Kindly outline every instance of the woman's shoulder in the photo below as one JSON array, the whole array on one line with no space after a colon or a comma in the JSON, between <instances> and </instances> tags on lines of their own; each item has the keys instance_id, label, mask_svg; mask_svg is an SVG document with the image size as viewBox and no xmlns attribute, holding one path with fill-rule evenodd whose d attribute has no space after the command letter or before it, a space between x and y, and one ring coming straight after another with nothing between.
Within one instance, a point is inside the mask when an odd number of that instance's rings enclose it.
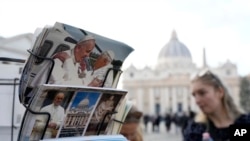
<instances>
[{"instance_id":1,"label":"woman's shoulder","mask_svg":"<svg viewBox=\"0 0 250 141\"><path fill-rule=\"evenodd\" d=\"M206 127L205 124L201 123L198 123L194 121L190 121L187 125L184 131L184 137L185 141L200 141L202 138L202 134L206 131Z\"/></svg>"},{"instance_id":2,"label":"woman's shoulder","mask_svg":"<svg viewBox=\"0 0 250 141\"><path fill-rule=\"evenodd\" d=\"M243 114L240 116L238 116L240 117L236 119L235 123L238 124L250 124L250 113L246 113L248 114Z\"/></svg>"}]
</instances>

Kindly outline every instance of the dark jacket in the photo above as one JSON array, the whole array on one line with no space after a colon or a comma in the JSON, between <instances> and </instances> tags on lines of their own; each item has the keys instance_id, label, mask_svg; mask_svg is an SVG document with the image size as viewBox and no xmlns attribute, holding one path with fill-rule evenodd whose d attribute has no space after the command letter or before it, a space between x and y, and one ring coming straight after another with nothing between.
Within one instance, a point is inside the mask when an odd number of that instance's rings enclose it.
<instances>
[{"instance_id":1,"label":"dark jacket","mask_svg":"<svg viewBox=\"0 0 250 141\"><path fill-rule=\"evenodd\" d=\"M229 127L222 128L218 128L214 126L214 125L210 120L207 125L199 123L197 123L193 121L193 122L188 123L188 124L184 131L184 141L202 141L202 134L205 132L209 132L210 135L214 141L225 141L229 140L230 136L230 131ZM248 115L242 115L238 118L236 120L234 123L235 124L250 124L250 114L246 114Z\"/></svg>"}]
</instances>

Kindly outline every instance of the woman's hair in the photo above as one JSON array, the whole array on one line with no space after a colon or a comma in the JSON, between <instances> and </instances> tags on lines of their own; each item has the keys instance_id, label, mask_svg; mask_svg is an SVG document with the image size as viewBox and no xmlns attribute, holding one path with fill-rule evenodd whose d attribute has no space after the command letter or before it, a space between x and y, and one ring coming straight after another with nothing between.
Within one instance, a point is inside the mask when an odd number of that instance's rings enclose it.
<instances>
[{"instance_id":1,"label":"woman's hair","mask_svg":"<svg viewBox=\"0 0 250 141\"><path fill-rule=\"evenodd\" d=\"M138 110L135 106L132 106L126 117L124 122L127 123L134 122L139 123L141 118L143 114L143 113Z\"/></svg>"},{"instance_id":2,"label":"woman's hair","mask_svg":"<svg viewBox=\"0 0 250 141\"><path fill-rule=\"evenodd\" d=\"M133 105L129 111L125 119L124 124L129 123L135 123L139 124L138 128L136 130L135 136L133 140L131 141L143 141L142 130L140 126L140 121L143 115L144 114L140 111Z\"/></svg>"},{"instance_id":3,"label":"woman's hair","mask_svg":"<svg viewBox=\"0 0 250 141\"><path fill-rule=\"evenodd\" d=\"M143 141L142 129L143 128L139 127L136 132L136 134L135 141Z\"/></svg>"},{"instance_id":4,"label":"woman's hair","mask_svg":"<svg viewBox=\"0 0 250 141\"><path fill-rule=\"evenodd\" d=\"M238 118L242 113L242 111L237 107L232 98L226 86L222 82L218 76L213 73L209 70L203 70L203 71L196 75L196 77L192 79L191 83L198 81L203 82L201 83L207 84L214 87L215 89L219 89L220 88L223 90L224 94L222 100L222 104L225 108L228 115L230 119L234 120ZM200 122L204 123L208 120L206 115L205 114L201 112L202 113L197 114L196 119L195 117L196 122Z\"/></svg>"}]
</instances>

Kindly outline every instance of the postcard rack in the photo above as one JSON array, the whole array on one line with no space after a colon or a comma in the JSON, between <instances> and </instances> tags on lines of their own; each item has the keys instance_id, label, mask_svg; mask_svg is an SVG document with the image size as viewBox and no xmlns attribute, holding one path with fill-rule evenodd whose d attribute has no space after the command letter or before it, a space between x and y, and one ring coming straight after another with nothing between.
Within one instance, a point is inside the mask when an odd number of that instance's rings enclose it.
<instances>
[{"instance_id":1,"label":"postcard rack","mask_svg":"<svg viewBox=\"0 0 250 141\"><path fill-rule=\"evenodd\" d=\"M38 115L45 115L48 117L40 139L43 140L51 115L47 112L41 112L33 111L30 107L30 103L32 102L34 95L33 93L32 96L28 104L23 103L23 99L26 97L22 97L22 95L20 91L19 92L19 97L20 101L24 106L26 109L24 116L25 117L28 113L29 111L31 114ZM121 68L122 62L120 61L113 60L112 62L113 68L109 68L105 75L104 80L101 86L102 87L103 87L107 78L109 73L112 71L113 71L114 75L114 80L113 85L115 84L114 88L115 87L116 87L120 76L122 72L120 68ZM48 84L49 80L50 77L55 63L53 59L36 55L35 53L30 50L28 50L28 54L29 52L31 56L37 59L40 59L50 61L52 65L51 66L49 73L46 79L45 84ZM117 112L118 111L113 111L105 114L101 122L97 128L97 135L99 135L105 120L108 115L116 114ZM18 141L19 141L21 136L20 134L23 128L25 120L25 118L23 118L18 137ZM11 59L14 61L24 63L25 61L26 60ZM114 119L112 120L115 122L119 122L118 123L122 124L124 123L118 120ZM22 79L21 77L20 84L24 81ZM31 90L31 94L33 92L35 92Z\"/></svg>"}]
</instances>

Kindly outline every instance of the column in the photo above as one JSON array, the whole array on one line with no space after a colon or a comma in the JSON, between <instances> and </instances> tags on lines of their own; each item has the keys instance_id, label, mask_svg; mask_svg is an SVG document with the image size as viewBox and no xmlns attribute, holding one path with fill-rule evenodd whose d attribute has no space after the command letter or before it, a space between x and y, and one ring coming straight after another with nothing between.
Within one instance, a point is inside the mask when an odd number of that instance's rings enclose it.
<instances>
[{"instance_id":1,"label":"column","mask_svg":"<svg viewBox=\"0 0 250 141\"><path fill-rule=\"evenodd\" d=\"M183 111L187 112L188 110L188 92L186 88L187 87L180 87L182 88L182 92L183 96L182 95L183 107Z\"/></svg>"},{"instance_id":2,"label":"column","mask_svg":"<svg viewBox=\"0 0 250 141\"><path fill-rule=\"evenodd\" d=\"M144 100L143 95L144 95L143 90L142 88L139 88L136 94L137 94L137 106L138 110L144 111L143 104Z\"/></svg>"},{"instance_id":3,"label":"column","mask_svg":"<svg viewBox=\"0 0 250 141\"><path fill-rule=\"evenodd\" d=\"M176 87L173 86L171 91L172 99L172 105L173 113L177 112L177 98Z\"/></svg>"},{"instance_id":4,"label":"column","mask_svg":"<svg viewBox=\"0 0 250 141\"><path fill-rule=\"evenodd\" d=\"M150 115L155 114L155 102L153 90L152 88L147 89L150 91L148 92L150 100L149 101L149 106L150 110L149 111L150 113L148 114L152 114Z\"/></svg>"},{"instance_id":5,"label":"column","mask_svg":"<svg viewBox=\"0 0 250 141\"><path fill-rule=\"evenodd\" d=\"M166 88L160 88L160 101L161 109L160 113L161 115L165 115L165 114L167 111L167 104L169 103L168 99L169 100L167 97L167 95Z\"/></svg>"}]
</instances>

